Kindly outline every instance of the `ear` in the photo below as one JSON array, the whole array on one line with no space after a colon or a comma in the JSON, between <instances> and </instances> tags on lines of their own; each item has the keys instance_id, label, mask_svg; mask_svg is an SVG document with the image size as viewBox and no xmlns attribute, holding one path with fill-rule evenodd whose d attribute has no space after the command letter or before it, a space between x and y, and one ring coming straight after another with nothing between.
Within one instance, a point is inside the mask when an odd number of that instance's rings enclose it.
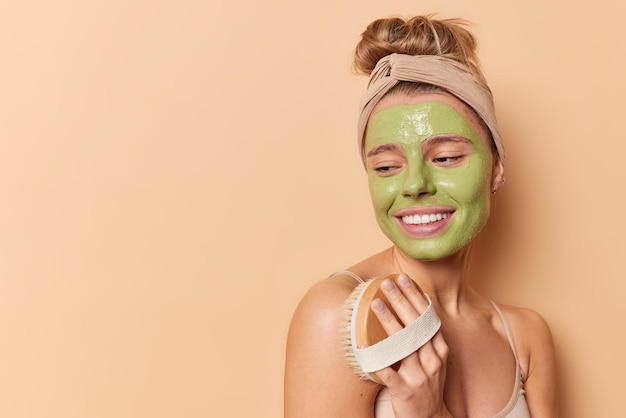
<instances>
[{"instance_id":1,"label":"ear","mask_svg":"<svg viewBox=\"0 0 626 418\"><path fill-rule=\"evenodd\" d=\"M498 157L494 163L494 166L492 172L491 189L492 193L496 193L497 189L505 182L504 172L504 168L501 160Z\"/></svg>"}]
</instances>

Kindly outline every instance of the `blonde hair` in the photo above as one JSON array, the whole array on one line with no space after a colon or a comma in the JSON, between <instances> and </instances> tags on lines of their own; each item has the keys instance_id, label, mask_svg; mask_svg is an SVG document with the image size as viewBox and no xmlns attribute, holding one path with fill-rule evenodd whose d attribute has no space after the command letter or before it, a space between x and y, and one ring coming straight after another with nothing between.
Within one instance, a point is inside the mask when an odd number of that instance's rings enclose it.
<instances>
[{"instance_id":1,"label":"blonde hair","mask_svg":"<svg viewBox=\"0 0 626 418\"><path fill-rule=\"evenodd\" d=\"M477 56L477 40L467 28L471 23L462 19L455 18L437 20L432 15L414 16L407 20L397 17L376 20L369 24L363 33L355 51L354 68L358 73L369 76L380 59L393 53L412 55L434 55L441 56L455 60L467 67L478 81L487 84Z\"/></svg>"}]
</instances>

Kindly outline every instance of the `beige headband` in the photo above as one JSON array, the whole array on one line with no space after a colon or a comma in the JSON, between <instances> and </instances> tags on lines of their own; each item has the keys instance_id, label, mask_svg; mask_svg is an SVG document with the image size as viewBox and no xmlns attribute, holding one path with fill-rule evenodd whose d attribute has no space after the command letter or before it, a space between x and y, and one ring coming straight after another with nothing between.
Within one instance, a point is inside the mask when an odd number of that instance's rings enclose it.
<instances>
[{"instance_id":1,"label":"beige headband","mask_svg":"<svg viewBox=\"0 0 626 418\"><path fill-rule=\"evenodd\" d=\"M503 143L497 127L492 94L488 86L479 82L467 68L457 61L442 56L422 55L391 54L381 59L371 73L369 83L361 104L361 111L358 126L358 136L363 160L365 163L365 130L373 109L386 94L390 90L401 81L418 82L429 84L443 88L470 106L484 122L490 131L500 160L504 165L505 157Z\"/></svg>"}]
</instances>

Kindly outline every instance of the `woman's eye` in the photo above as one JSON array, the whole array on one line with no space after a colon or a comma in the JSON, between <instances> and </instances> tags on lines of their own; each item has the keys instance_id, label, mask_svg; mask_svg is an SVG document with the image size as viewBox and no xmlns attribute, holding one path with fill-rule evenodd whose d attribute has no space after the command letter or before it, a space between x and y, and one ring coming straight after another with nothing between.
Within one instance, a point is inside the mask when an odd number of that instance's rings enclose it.
<instances>
[{"instance_id":1,"label":"woman's eye","mask_svg":"<svg viewBox=\"0 0 626 418\"><path fill-rule=\"evenodd\" d=\"M379 174L384 175L389 175L399 168L399 166L393 165L383 165L374 168L374 171Z\"/></svg>"},{"instance_id":2,"label":"woman's eye","mask_svg":"<svg viewBox=\"0 0 626 418\"><path fill-rule=\"evenodd\" d=\"M438 164L441 165L453 165L462 161L464 156L460 155L456 155L454 156L450 156L438 157L433 159L433 162Z\"/></svg>"},{"instance_id":3,"label":"woman's eye","mask_svg":"<svg viewBox=\"0 0 626 418\"><path fill-rule=\"evenodd\" d=\"M435 158L435 161L440 163L451 162L455 161L460 157L437 157L439 158Z\"/></svg>"}]
</instances>

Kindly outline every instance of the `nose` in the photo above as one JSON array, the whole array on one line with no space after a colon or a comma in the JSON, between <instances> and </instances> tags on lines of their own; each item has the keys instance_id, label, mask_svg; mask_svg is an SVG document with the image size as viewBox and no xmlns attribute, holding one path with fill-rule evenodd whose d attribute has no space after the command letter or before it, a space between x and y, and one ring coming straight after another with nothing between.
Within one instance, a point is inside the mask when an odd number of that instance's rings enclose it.
<instances>
[{"instance_id":1,"label":"nose","mask_svg":"<svg viewBox=\"0 0 626 418\"><path fill-rule=\"evenodd\" d=\"M419 197L434 194L435 191L425 164L410 164L404 172L405 177L403 180L403 196L408 197Z\"/></svg>"}]
</instances>

